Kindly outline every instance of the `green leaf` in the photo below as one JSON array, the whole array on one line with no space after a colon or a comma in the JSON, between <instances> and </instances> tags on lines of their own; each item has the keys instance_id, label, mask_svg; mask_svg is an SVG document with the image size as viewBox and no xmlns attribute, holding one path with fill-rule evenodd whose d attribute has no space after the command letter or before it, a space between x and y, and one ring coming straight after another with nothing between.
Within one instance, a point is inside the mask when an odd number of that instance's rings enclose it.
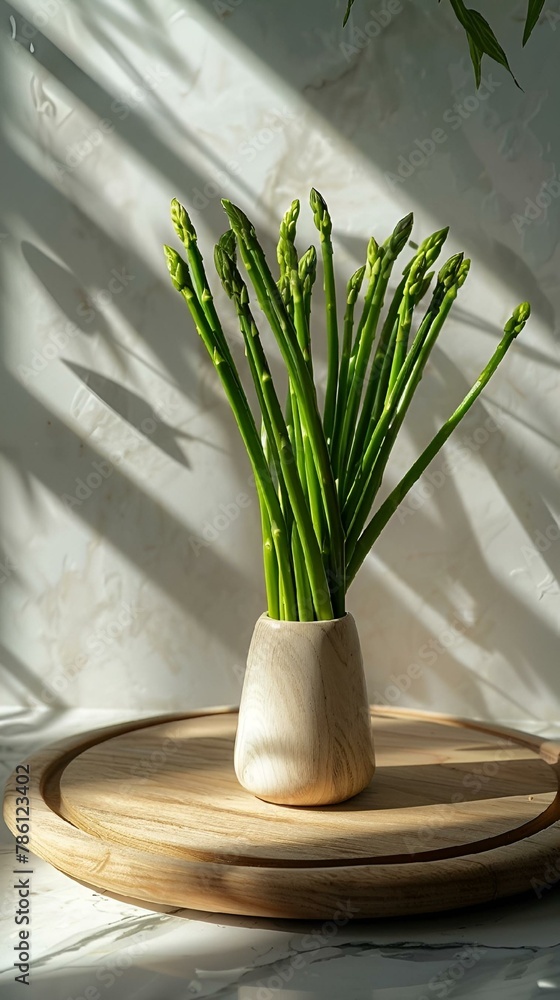
<instances>
[{"instance_id":1,"label":"green leaf","mask_svg":"<svg viewBox=\"0 0 560 1000\"><path fill-rule=\"evenodd\" d=\"M467 34L470 53L475 75L476 88L479 88L481 81L481 65L483 54L484 54L470 34Z\"/></svg>"},{"instance_id":2,"label":"green leaf","mask_svg":"<svg viewBox=\"0 0 560 1000\"><path fill-rule=\"evenodd\" d=\"M343 27L345 26L349 17L354 1L355 0L348 0L348 2L343 22Z\"/></svg>"},{"instance_id":3,"label":"green leaf","mask_svg":"<svg viewBox=\"0 0 560 1000\"><path fill-rule=\"evenodd\" d=\"M519 86L512 72L506 55L486 19L476 10L467 8L462 0L449 0L458 19L465 29L469 38L479 50L506 68L514 80L517 86ZM471 59L472 57L472 46L471 48Z\"/></svg>"},{"instance_id":4,"label":"green leaf","mask_svg":"<svg viewBox=\"0 0 560 1000\"><path fill-rule=\"evenodd\" d=\"M540 15L544 4L544 0L529 0L526 20L523 37L523 45L525 45L538 21Z\"/></svg>"}]
</instances>

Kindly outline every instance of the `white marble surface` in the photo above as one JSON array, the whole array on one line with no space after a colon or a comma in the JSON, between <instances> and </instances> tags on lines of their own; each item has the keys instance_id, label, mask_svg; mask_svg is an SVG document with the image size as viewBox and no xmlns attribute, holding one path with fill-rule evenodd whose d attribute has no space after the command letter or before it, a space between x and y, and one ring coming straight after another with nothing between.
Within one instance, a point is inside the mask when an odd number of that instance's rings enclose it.
<instances>
[{"instance_id":1,"label":"white marble surface","mask_svg":"<svg viewBox=\"0 0 560 1000\"><path fill-rule=\"evenodd\" d=\"M392 520L349 595L349 605L360 627L372 699L503 720L553 721L558 717L559 537L558 364L559 197L535 214L529 205L556 176L560 152L557 106L559 33L545 18L521 54L519 10L507 0L492 1L492 19L511 52L523 92L498 68L487 66L485 88L476 96L464 38L446 4L406 0L382 33L350 57L342 48L342 0L199 2L195 0L17 0L2 2L1 74L8 93L2 108L4 178L0 191L0 251L4 258L0 562L3 676L8 704L163 710L237 701L249 635L264 603L254 495L209 546L193 545L212 521L248 487L249 467L213 373L166 273L160 244L172 238L167 205L174 194L192 206L206 255L225 226L217 191L238 200L259 222L268 247L285 204L314 184L325 193L335 219L337 257L343 279L360 261L372 230L381 237L411 207L417 215L417 237L448 222L452 227L450 249L465 248L474 258L472 276L426 375L387 479L392 484L484 365L513 304L531 298L535 316L496 378L447 448L457 468L412 515ZM413 683L405 672L431 641L435 650ZM356 0L352 24L365 24L367 1ZM314 336L320 369L322 334L319 323ZM446 136L431 153L433 129ZM312 236L310 216L304 213L304 238Z\"/></svg>"},{"instance_id":2,"label":"white marble surface","mask_svg":"<svg viewBox=\"0 0 560 1000\"><path fill-rule=\"evenodd\" d=\"M308 1000L434 1000L439 997L484 1000L548 1000L560 996L560 892L557 888L487 907L420 919L342 922L334 934L332 924L246 919L185 910L171 913L154 912L97 894L34 857L31 904L32 970L29 990L14 981L13 959L15 894L12 888L13 838L3 824L0 839L2 883L0 914L0 996L5 1000L28 995L45 1000L98 1000L105 995L130 1000L185 1000L192 997L215 997L224 1000ZM74 710L61 714L14 712L3 714L2 784L14 765L33 749L66 735L124 720L124 712Z\"/></svg>"}]
</instances>

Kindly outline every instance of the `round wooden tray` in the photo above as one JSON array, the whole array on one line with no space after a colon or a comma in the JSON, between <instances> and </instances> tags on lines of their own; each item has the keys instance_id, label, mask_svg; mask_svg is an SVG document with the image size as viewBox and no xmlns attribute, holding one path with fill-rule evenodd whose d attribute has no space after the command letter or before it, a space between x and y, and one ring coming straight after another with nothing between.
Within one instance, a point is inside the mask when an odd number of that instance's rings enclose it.
<instances>
[{"instance_id":1,"label":"round wooden tray","mask_svg":"<svg viewBox=\"0 0 560 1000\"><path fill-rule=\"evenodd\" d=\"M351 800L336 806L301 808L274 805L258 800L238 786L232 766L237 712L226 708L143 720L84 734L48 747L29 758L31 813L30 849L67 874L98 888L150 903L255 916L336 919L337 912L356 917L419 914L478 904L556 882L556 862L560 849L559 746L528 735L480 723L410 711L381 708L371 712L378 767L369 788ZM5 788L4 816L11 831L16 834L16 773Z\"/></svg>"}]
</instances>

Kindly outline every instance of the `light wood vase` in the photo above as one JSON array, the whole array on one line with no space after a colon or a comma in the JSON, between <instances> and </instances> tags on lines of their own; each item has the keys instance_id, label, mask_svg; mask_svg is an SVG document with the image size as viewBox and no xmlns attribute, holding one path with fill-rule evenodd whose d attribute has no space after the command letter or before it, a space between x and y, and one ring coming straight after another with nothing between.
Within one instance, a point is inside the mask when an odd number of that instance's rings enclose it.
<instances>
[{"instance_id":1,"label":"light wood vase","mask_svg":"<svg viewBox=\"0 0 560 1000\"><path fill-rule=\"evenodd\" d=\"M276 621L263 614L257 621L250 646L240 705L234 757L235 772L241 785L259 798L277 804L303 806L334 804L352 797L367 787L373 776L375 765L370 716L359 638L354 619L350 614L331 621L311 622Z\"/></svg>"}]
</instances>

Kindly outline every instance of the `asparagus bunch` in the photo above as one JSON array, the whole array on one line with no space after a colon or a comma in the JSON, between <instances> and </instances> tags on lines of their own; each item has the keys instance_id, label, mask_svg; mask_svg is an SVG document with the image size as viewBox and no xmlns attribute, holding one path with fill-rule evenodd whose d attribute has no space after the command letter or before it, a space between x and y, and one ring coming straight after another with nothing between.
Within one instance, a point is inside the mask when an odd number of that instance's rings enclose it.
<instances>
[{"instance_id":1,"label":"asparagus bunch","mask_svg":"<svg viewBox=\"0 0 560 1000\"><path fill-rule=\"evenodd\" d=\"M224 289L234 305L260 413L259 428L213 301L195 229L187 212L175 199L172 203L172 222L185 251L185 258L169 245L164 248L173 286L183 295L197 330L211 358L232 409L253 469L260 508L268 615L279 620L326 620L344 615L346 591L385 524L482 391L530 314L528 302L516 308L492 357L470 391L387 498L372 514L390 454L432 349L470 268L463 254L453 254L434 276L433 268L447 237L447 229L438 230L422 242L406 265L386 309L385 302L393 270L411 235L413 215L406 216L382 244L370 238L365 263L348 280L344 313L340 327L335 288L331 217L322 195L312 189L310 203L321 246L327 350L327 378L324 404L318 397L314 377L311 336L312 294L317 272L317 252L312 245L299 258L295 242L300 203L294 200L281 222L277 252L279 275L274 278L252 223L240 209L227 200L222 201L230 226L214 249L214 266ZM252 307L252 294L277 342L289 378L285 403L279 399ZM433 286L426 308L418 308Z\"/></svg>"}]
</instances>

